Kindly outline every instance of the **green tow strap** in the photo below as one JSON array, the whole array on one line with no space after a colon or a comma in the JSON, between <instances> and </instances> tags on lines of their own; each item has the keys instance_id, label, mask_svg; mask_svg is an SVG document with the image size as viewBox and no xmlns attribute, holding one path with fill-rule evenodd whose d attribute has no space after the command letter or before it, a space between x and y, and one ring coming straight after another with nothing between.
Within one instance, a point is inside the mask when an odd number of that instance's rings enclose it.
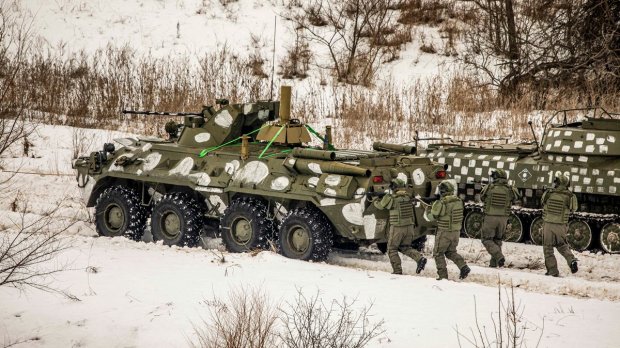
<instances>
[{"instance_id":1,"label":"green tow strap","mask_svg":"<svg viewBox=\"0 0 620 348\"><path fill-rule=\"evenodd\" d=\"M279 135L286 126L282 125L280 128L266 146L261 153L258 158L261 159L265 153L269 148L271 145Z\"/></svg>"},{"instance_id":2,"label":"green tow strap","mask_svg":"<svg viewBox=\"0 0 620 348\"><path fill-rule=\"evenodd\" d=\"M286 150L284 150L280 152L271 154L269 155L264 156L263 158L268 158L282 154L286 154L292 152L292 150L290 149Z\"/></svg>"},{"instance_id":3,"label":"green tow strap","mask_svg":"<svg viewBox=\"0 0 620 348\"><path fill-rule=\"evenodd\" d=\"M205 156L210 152L217 150L223 147L234 143L241 139L242 139L243 136L242 136L235 139L229 141L223 144L205 149L204 149L200 152L199 157L201 158ZM264 126L260 128L248 133L243 135L250 135L258 132L262 129L266 127L268 125L264 125Z\"/></svg>"},{"instance_id":4,"label":"green tow strap","mask_svg":"<svg viewBox=\"0 0 620 348\"><path fill-rule=\"evenodd\" d=\"M304 125L309 132L314 135L318 138L324 143L326 142L325 138L323 137L315 130L310 126L306 124L307 125ZM332 144L328 144L328 149L334 151L332 150L336 150L336 149Z\"/></svg>"}]
</instances>

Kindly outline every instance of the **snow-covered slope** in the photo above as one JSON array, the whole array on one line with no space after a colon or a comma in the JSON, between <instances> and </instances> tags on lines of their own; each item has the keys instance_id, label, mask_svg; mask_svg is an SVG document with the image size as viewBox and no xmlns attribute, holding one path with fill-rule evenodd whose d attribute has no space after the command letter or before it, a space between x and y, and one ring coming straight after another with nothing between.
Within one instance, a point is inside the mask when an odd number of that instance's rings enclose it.
<instances>
[{"instance_id":1,"label":"snow-covered slope","mask_svg":"<svg viewBox=\"0 0 620 348\"><path fill-rule=\"evenodd\" d=\"M289 260L270 252L263 252L256 256L220 253L217 241L208 241L211 249L171 248L146 242L134 242L121 238L97 238L88 210L84 207L69 163L76 143L72 140L77 134L93 141L80 147L83 154L123 133L41 125L30 139L29 157L23 157L21 143L5 158L0 180L20 170L13 180L12 193L0 202L0 225L8 227L19 221L19 214L10 208L14 200L20 209L26 205L31 217L39 216L61 201L63 206L56 221L67 222L77 218L77 223L67 230L66 236L72 247L61 254L57 261L70 263L69 270L56 276L53 286L77 297L80 301L37 291L19 292L13 289L0 289L0 336L5 342L36 337L40 340L28 342L27 346L179 346L193 337L193 325L208 317L209 299L224 299L227 293L241 286L261 287L277 304L292 301L298 288L310 295L320 291L325 302L345 296L358 298L358 306L374 303L372 314L386 321L386 332L371 343L373 347L408 347L414 345L440 347L457 346L456 326L465 333L475 326L474 297L480 322L488 328L492 327L491 317L497 310L497 282L515 285L517 301L524 307L525 336L531 347L542 333L541 347L592 345L598 347L614 347L619 337L616 320L620 313L620 255L605 255L587 252L579 253L580 272L572 276L566 265L560 262L561 279L543 276L542 247L507 242L505 247L509 267L501 270L485 268L489 258L478 240L462 239L458 250L472 267L472 274L464 281L435 281L435 263L430 260L425 271L416 277L414 261L404 258L405 276L392 277L388 258L373 249L363 249L358 253L334 252L326 263L316 264ZM426 254L429 259L434 240L430 237L426 247ZM457 268L449 264L450 278L457 279ZM220 264L222 254L226 261Z\"/></svg>"}]
</instances>

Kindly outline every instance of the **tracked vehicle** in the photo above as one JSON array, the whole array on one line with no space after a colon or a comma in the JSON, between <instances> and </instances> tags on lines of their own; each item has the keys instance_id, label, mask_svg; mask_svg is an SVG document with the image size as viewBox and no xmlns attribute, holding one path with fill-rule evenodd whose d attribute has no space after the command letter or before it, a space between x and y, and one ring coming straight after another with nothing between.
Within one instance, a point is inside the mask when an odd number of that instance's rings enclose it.
<instances>
[{"instance_id":1,"label":"tracked vehicle","mask_svg":"<svg viewBox=\"0 0 620 348\"><path fill-rule=\"evenodd\" d=\"M113 144L105 144L102 150L77 159L74 163L87 207L95 207L97 232L103 236L127 236L136 240L141 238L149 219L153 239L168 245L196 246L201 235L220 234L228 251L238 252L275 246L286 257L307 260L324 260L334 243L354 245L377 243L380 249L385 248L388 213L376 210L367 197L368 193L385 191L392 179L397 177L407 182L409 191L420 196L430 196L446 175L444 167L426 158L413 155L415 148L411 146L375 143L372 151L333 148L329 126L324 135L290 116L290 87L282 87L281 100L230 105L224 100L219 100L220 108L206 107L202 112L193 114L174 114L184 116L184 124L169 123L165 126L170 139L145 137L117 139L119 149ZM423 211L416 210L419 237L433 231L422 218ZM313 147L308 145L314 137L320 145Z\"/></svg>"},{"instance_id":2,"label":"tracked vehicle","mask_svg":"<svg viewBox=\"0 0 620 348\"><path fill-rule=\"evenodd\" d=\"M443 142L429 145L421 155L447 165L447 170L458 183L459 194L466 201L467 213L464 223L464 232L471 237L479 237L483 218L481 204L477 203L482 186L487 182L492 169L501 168L507 172L509 181L519 190L523 197L522 205L513 207L506 235L508 241L530 241L537 245L542 243L542 224L540 201L544 190L552 185L554 177L559 174L566 174L570 179L570 189L578 196L579 210L570 217L568 240L573 249L580 250L599 247L610 253L620 253L620 120L617 115L601 109L577 109L558 112L545 126L541 142L536 139L532 143L510 144L467 143ZM573 122L568 122L568 116L577 112L584 119Z\"/></svg>"}]
</instances>

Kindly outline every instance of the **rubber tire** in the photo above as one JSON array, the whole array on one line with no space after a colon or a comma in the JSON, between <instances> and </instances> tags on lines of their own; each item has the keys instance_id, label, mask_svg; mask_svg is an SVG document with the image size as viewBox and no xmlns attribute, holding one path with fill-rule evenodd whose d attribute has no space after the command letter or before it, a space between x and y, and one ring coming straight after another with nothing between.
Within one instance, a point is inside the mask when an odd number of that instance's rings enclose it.
<instances>
[{"instance_id":1,"label":"rubber tire","mask_svg":"<svg viewBox=\"0 0 620 348\"><path fill-rule=\"evenodd\" d=\"M240 197L234 199L226 209L221 219L220 226L222 239L228 251L236 253L248 252L254 249L267 249L269 246L269 240L273 238L275 227L274 221L267 219L267 204L262 200L252 197ZM250 222L253 233L247 243L243 245L236 242L231 234L233 222L239 217L243 218Z\"/></svg>"},{"instance_id":2,"label":"rubber tire","mask_svg":"<svg viewBox=\"0 0 620 348\"><path fill-rule=\"evenodd\" d=\"M319 210L313 207L304 207L292 210L282 221L279 227L279 247L281 254L288 258L318 262L326 260L333 246L333 227L325 215ZM293 251L287 242L288 236L292 231L292 226L299 226L306 230L310 235L310 244L306 252L301 255Z\"/></svg>"},{"instance_id":3,"label":"rubber tire","mask_svg":"<svg viewBox=\"0 0 620 348\"><path fill-rule=\"evenodd\" d=\"M412 247L420 252L423 252L425 248L426 240L427 242L427 237L426 235L422 235L414 240L412 243Z\"/></svg>"},{"instance_id":4,"label":"rubber tire","mask_svg":"<svg viewBox=\"0 0 620 348\"><path fill-rule=\"evenodd\" d=\"M97 232L100 236L110 237L123 236L135 241L141 240L145 229L148 216L148 211L147 207L141 204L141 196L136 190L123 186L115 185L107 188L101 193L97 199L95 207L95 224ZM115 204L123 210L123 214L127 217L124 222L123 226L116 232L109 230L104 221L105 209L110 204Z\"/></svg>"},{"instance_id":5,"label":"rubber tire","mask_svg":"<svg viewBox=\"0 0 620 348\"><path fill-rule=\"evenodd\" d=\"M192 247L197 246L199 239L199 235L204 223L204 219L202 206L199 201L189 194L180 192L172 192L164 195L162 199L156 203L152 210L151 223L151 231L154 242L162 240L164 245L172 245ZM163 214L168 211L175 213L179 219L180 225L180 233L174 238L169 238L162 230L160 222Z\"/></svg>"}]
</instances>

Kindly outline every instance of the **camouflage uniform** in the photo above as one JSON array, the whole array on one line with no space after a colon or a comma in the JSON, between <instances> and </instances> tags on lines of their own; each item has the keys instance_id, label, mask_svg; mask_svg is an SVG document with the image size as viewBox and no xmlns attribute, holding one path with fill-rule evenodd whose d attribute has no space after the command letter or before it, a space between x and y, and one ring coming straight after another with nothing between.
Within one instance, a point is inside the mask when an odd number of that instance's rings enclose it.
<instances>
[{"instance_id":1,"label":"camouflage uniform","mask_svg":"<svg viewBox=\"0 0 620 348\"><path fill-rule=\"evenodd\" d=\"M484 209L485 215L481 231L481 237L482 243L491 257L489 267L503 267L505 262L505 258L501 250L502 242L510 213L512 202L520 198L518 191L512 185L508 184L506 172L502 169L498 169L492 172L493 182L485 187L481 193L481 199L484 203Z\"/></svg>"},{"instance_id":2,"label":"camouflage uniform","mask_svg":"<svg viewBox=\"0 0 620 348\"><path fill-rule=\"evenodd\" d=\"M374 205L379 209L389 209L389 223L390 225L388 235L387 252L394 274L402 274L401 260L398 254L399 251L404 254L415 260L418 265L415 273L420 273L426 264L426 260L412 245L414 234L414 211L410 196L404 189L397 190L394 194L390 193L386 194L382 199L374 201ZM393 182L395 186L402 187L405 183L396 178Z\"/></svg>"},{"instance_id":3,"label":"camouflage uniform","mask_svg":"<svg viewBox=\"0 0 620 348\"><path fill-rule=\"evenodd\" d=\"M566 239L568 227L568 222L569 214L577 209L577 197L568 189L569 179L564 176L556 177L555 184L555 188L548 189L543 195L541 201L543 208L543 249L545 260L545 264L547 271L546 275L555 276L559 276L559 271L557 267L557 261L554 254L554 246L566 260L573 274L578 270L576 259L570 250Z\"/></svg>"},{"instance_id":4,"label":"camouflage uniform","mask_svg":"<svg viewBox=\"0 0 620 348\"><path fill-rule=\"evenodd\" d=\"M463 258L457 253L457 249L463 217L463 201L454 194L454 187L448 181L444 181L439 185L441 198L433 203L429 214L425 214L437 222L438 227L434 245L433 256L437 265L438 280L448 278L447 264L445 259L446 257L455 263L461 271L460 278L466 278L470 270Z\"/></svg>"}]
</instances>

